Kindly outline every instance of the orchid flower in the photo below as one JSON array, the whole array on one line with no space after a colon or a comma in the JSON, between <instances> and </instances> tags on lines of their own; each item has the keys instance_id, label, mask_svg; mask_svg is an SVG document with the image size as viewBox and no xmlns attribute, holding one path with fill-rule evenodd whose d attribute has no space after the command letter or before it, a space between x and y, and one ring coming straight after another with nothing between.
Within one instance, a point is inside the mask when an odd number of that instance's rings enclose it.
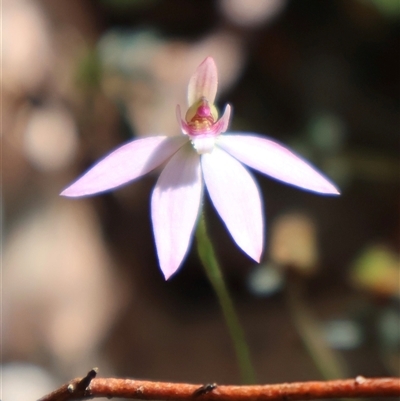
<instances>
[{"instance_id":1,"label":"orchid flower","mask_svg":"<svg viewBox=\"0 0 400 401\"><path fill-rule=\"evenodd\" d=\"M217 69L213 59L208 56L191 77L188 87L188 109L183 119L178 104L177 117L183 135L173 137L157 136L134 140L116 149L86 172L83 176L63 191L61 195L69 197L79 197L95 194L118 187L144 175L166 162L151 196L151 214L155 240L160 267L166 279L177 271L188 250L202 205L203 191L205 186L213 204L237 245L255 261L260 262L264 241L264 223L262 201L257 184L244 165L289 184L322 194L339 194L337 188L325 177L301 158L280 144L260 135L241 132L227 132L231 109L228 104L220 120L214 103L218 84Z\"/></svg>"}]
</instances>

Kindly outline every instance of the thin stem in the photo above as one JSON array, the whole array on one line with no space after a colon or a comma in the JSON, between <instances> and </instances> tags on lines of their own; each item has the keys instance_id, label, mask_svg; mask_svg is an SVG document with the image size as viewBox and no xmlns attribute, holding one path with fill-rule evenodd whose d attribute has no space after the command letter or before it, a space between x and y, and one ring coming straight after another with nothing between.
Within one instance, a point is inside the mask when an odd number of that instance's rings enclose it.
<instances>
[{"instance_id":1,"label":"thin stem","mask_svg":"<svg viewBox=\"0 0 400 401\"><path fill-rule=\"evenodd\" d=\"M289 274L286 290L286 294L287 304L291 313L297 331L302 339L307 350L324 379L328 380L337 379L348 376L345 364L338 354L328 347L321 332L321 328L304 300L302 296L302 285L301 278L293 274Z\"/></svg>"},{"instance_id":2,"label":"thin stem","mask_svg":"<svg viewBox=\"0 0 400 401\"><path fill-rule=\"evenodd\" d=\"M232 301L227 288L211 242L207 234L204 214L199 220L196 233L198 252L209 279L217 296L229 332L234 346L243 382L248 384L255 383L255 373L250 358L250 354L246 340Z\"/></svg>"},{"instance_id":3,"label":"thin stem","mask_svg":"<svg viewBox=\"0 0 400 401\"><path fill-rule=\"evenodd\" d=\"M305 400L370 397L400 397L400 378L366 378L359 376L353 379L322 382L308 382L245 386L207 385L197 384L141 381L130 379L104 378L93 378L89 376L72 380L50 394L43 397L38 401L60 401L83 400L106 397L110 399L114 397L122 397L126 399L145 400L176 400L187 401L199 399L203 400L238 401L272 401Z\"/></svg>"}]
</instances>

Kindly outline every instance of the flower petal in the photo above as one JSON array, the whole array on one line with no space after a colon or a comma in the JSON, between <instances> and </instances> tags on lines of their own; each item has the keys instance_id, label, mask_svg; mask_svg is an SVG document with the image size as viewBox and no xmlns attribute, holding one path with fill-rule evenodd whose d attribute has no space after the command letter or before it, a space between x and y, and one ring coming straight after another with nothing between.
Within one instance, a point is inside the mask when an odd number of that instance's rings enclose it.
<instances>
[{"instance_id":1,"label":"flower petal","mask_svg":"<svg viewBox=\"0 0 400 401\"><path fill-rule=\"evenodd\" d=\"M189 107L199 100L204 96L208 102L212 104L214 102L217 90L218 82L218 77L217 68L214 61L212 57L207 57L199 66L194 73L191 78L189 82L188 89L188 101Z\"/></svg>"},{"instance_id":2,"label":"flower petal","mask_svg":"<svg viewBox=\"0 0 400 401\"><path fill-rule=\"evenodd\" d=\"M222 116L215 125L217 124L219 133L224 133L227 129L229 125L230 116L231 112L231 107L228 103L225 108L224 112Z\"/></svg>"},{"instance_id":3,"label":"flower petal","mask_svg":"<svg viewBox=\"0 0 400 401\"><path fill-rule=\"evenodd\" d=\"M120 186L145 174L157 167L176 152L184 143L189 140L185 137L177 137L155 136L132 141L118 148L103 159L86 172L86 173L61 193L62 196L75 197L89 195L101 192Z\"/></svg>"},{"instance_id":4,"label":"flower petal","mask_svg":"<svg viewBox=\"0 0 400 401\"><path fill-rule=\"evenodd\" d=\"M317 170L301 158L285 147L274 141L262 137L249 134L235 134L220 135L217 145L246 165L272 177L290 184L313 191L326 194L340 194L337 188L323 175Z\"/></svg>"},{"instance_id":5,"label":"flower petal","mask_svg":"<svg viewBox=\"0 0 400 401\"><path fill-rule=\"evenodd\" d=\"M204 180L211 199L214 205L235 241L240 248L256 261L260 261L264 241L263 236L263 215L261 198L258 187L253 178L244 167L234 158L221 149L215 148L212 153L204 154L201 160Z\"/></svg>"},{"instance_id":6,"label":"flower petal","mask_svg":"<svg viewBox=\"0 0 400 401\"><path fill-rule=\"evenodd\" d=\"M179 125L181 129L181 131L184 135L188 135L190 129L187 123L182 119L181 114L181 110L180 105L177 105L176 108L176 117Z\"/></svg>"},{"instance_id":7,"label":"flower petal","mask_svg":"<svg viewBox=\"0 0 400 401\"><path fill-rule=\"evenodd\" d=\"M191 241L195 224L199 214L203 185L200 166L200 157L192 148L190 144L181 149L173 156L164 169L161 174L152 195L151 210L154 234L160 266L166 279L176 272L186 254Z\"/></svg>"}]
</instances>

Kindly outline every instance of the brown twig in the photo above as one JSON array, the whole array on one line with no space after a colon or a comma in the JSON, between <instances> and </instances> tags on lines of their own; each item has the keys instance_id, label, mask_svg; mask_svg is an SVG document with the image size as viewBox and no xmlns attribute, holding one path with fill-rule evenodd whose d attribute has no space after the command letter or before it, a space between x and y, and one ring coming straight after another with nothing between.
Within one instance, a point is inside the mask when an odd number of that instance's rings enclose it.
<instances>
[{"instance_id":1,"label":"brown twig","mask_svg":"<svg viewBox=\"0 0 400 401\"><path fill-rule=\"evenodd\" d=\"M127 399L144 400L183 400L248 401L309 400L334 398L383 397L400 397L400 378L366 378L359 376L354 379L319 382L307 382L244 386L208 384L199 385L179 383L156 382L127 379L107 378L95 378L97 370L92 369L86 377L73 380L52 393L40 399L39 401L57 401L84 400L102 397L123 397Z\"/></svg>"}]
</instances>

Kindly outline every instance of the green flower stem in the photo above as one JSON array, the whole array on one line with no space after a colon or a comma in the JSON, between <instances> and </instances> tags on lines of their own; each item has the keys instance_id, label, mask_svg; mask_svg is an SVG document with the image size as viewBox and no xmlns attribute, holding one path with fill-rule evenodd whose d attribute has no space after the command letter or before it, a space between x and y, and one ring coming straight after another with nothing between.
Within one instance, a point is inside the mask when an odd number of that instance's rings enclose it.
<instances>
[{"instance_id":1,"label":"green flower stem","mask_svg":"<svg viewBox=\"0 0 400 401\"><path fill-rule=\"evenodd\" d=\"M287 304L291 313L296 329L300 336L309 354L313 360L317 368L326 380L333 380L347 377L348 373L343 359L327 345L322 333L320 325L317 321L304 299L302 294L303 290L303 282L302 278L293 272L289 272L286 288L286 296Z\"/></svg>"},{"instance_id":2,"label":"green flower stem","mask_svg":"<svg viewBox=\"0 0 400 401\"><path fill-rule=\"evenodd\" d=\"M241 326L232 301L227 288L211 242L207 234L206 225L203 214L199 220L197 228L196 235L198 251L201 260L205 268L207 276L211 283L218 298L219 303L223 313L230 335L232 339L240 369L243 383L250 384L255 383L255 373L250 358L250 353L245 338L243 330Z\"/></svg>"}]
</instances>

